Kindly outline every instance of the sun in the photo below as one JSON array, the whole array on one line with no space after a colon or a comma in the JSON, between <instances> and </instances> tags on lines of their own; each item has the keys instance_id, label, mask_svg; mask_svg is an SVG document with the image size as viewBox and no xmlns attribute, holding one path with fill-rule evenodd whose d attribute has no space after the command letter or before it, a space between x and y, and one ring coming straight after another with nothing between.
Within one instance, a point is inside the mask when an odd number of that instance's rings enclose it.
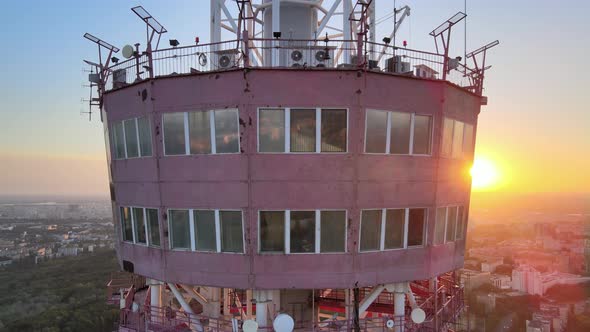
<instances>
[{"instance_id":1,"label":"sun","mask_svg":"<svg viewBox=\"0 0 590 332\"><path fill-rule=\"evenodd\" d=\"M498 182L499 178L499 174L497 169L495 165L491 160L484 158L480 157L476 157L470 171L472 178L472 188L476 190L481 190L490 189L495 186Z\"/></svg>"}]
</instances>

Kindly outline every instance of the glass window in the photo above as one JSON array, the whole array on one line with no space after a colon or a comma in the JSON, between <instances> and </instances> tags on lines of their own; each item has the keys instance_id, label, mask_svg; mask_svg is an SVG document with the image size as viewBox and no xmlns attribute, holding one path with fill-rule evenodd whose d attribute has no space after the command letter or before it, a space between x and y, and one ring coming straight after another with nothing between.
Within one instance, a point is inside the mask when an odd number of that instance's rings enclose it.
<instances>
[{"instance_id":1,"label":"glass window","mask_svg":"<svg viewBox=\"0 0 590 332\"><path fill-rule=\"evenodd\" d=\"M216 240L215 213L213 210L194 210L193 214L195 226L195 234L196 240L195 247L197 251L217 251Z\"/></svg>"},{"instance_id":2,"label":"glass window","mask_svg":"<svg viewBox=\"0 0 590 332\"><path fill-rule=\"evenodd\" d=\"M218 110L214 112L215 122L216 152L217 153L239 153L239 138L238 115L238 109L228 109L226 110Z\"/></svg>"},{"instance_id":3,"label":"glass window","mask_svg":"<svg viewBox=\"0 0 590 332\"><path fill-rule=\"evenodd\" d=\"M320 253L341 252L345 252L346 250L345 246L346 240L346 211L320 211L320 232L321 236L320 245Z\"/></svg>"},{"instance_id":4,"label":"glass window","mask_svg":"<svg viewBox=\"0 0 590 332\"><path fill-rule=\"evenodd\" d=\"M443 129L442 146L441 153L443 156L450 157L451 155L453 144L453 130L454 120L445 117L443 123Z\"/></svg>"},{"instance_id":5,"label":"glass window","mask_svg":"<svg viewBox=\"0 0 590 332\"><path fill-rule=\"evenodd\" d=\"M460 121L455 121L453 135L452 156L453 158L457 158L461 157L463 153L463 149L462 145L463 141L463 137L464 123Z\"/></svg>"},{"instance_id":6,"label":"glass window","mask_svg":"<svg viewBox=\"0 0 590 332\"><path fill-rule=\"evenodd\" d=\"M457 221L457 207L449 207L448 210L447 220L446 235L446 242L451 242L455 240L456 233L455 235L455 233Z\"/></svg>"},{"instance_id":7,"label":"glass window","mask_svg":"<svg viewBox=\"0 0 590 332\"><path fill-rule=\"evenodd\" d=\"M149 240L149 244L153 246L160 246L161 242L160 241L159 222L158 209L146 209L147 224L148 228Z\"/></svg>"},{"instance_id":8,"label":"glass window","mask_svg":"<svg viewBox=\"0 0 590 332\"><path fill-rule=\"evenodd\" d=\"M112 125L113 131L113 138L115 155L115 159L121 159L126 158L125 153L124 131L122 122L117 122Z\"/></svg>"},{"instance_id":9,"label":"glass window","mask_svg":"<svg viewBox=\"0 0 590 332\"><path fill-rule=\"evenodd\" d=\"M136 120L133 119L123 121L124 125L125 133L125 137L127 152L127 157L130 158L138 157L139 155L137 132Z\"/></svg>"},{"instance_id":10,"label":"glass window","mask_svg":"<svg viewBox=\"0 0 590 332\"><path fill-rule=\"evenodd\" d=\"M285 111L282 109L261 109L259 112L259 152L285 152Z\"/></svg>"},{"instance_id":11,"label":"glass window","mask_svg":"<svg viewBox=\"0 0 590 332\"><path fill-rule=\"evenodd\" d=\"M347 111L339 109L335 110L326 109L321 111L321 152L346 152L347 146Z\"/></svg>"},{"instance_id":12,"label":"glass window","mask_svg":"<svg viewBox=\"0 0 590 332\"><path fill-rule=\"evenodd\" d=\"M411 113L394 112L389 113L391 118L390 141L390 154L409 154L410 133L411 121Z\"/></svg>"},{"instance_id":13,"label":"glass window","mask_svg":"<svg viewBox=\"0 0 590 332\"><path fill-rule=\"evenodd\" d=\"M228 252L243 253L243 243L242 220L242 211L220 211L219 213L221 234L221 252Z\"/></svg>"},{"instance_id":14,"label":"glass window","mask_svg":"<svg viewBox=\"0 0 590 332\"><path fill-rule=\"evenodd\" d=\"M316 152L316 109L291 109L290 114L290 152Z\"/></svg>"},{"instance_id":15,"label":"glass window","mask_svg":"<svg viewBox=\"0 0 590 332\"><path fill-rule=\"evenodd\" d=\"M315 252L315 211L291 211L290 216L290 253L311 253Z\"/></svg>"},{"instance_id":16,"label":"glass window","mask_svg":"<svg viewBox=\"0 0 590 332\"><path fill-rule=\"evenodd\" d=\"M140 148L140 154L142 157L151 156L152 154L152 148L151 131L149 119L147 117L137 118L139 136Z\"/></svg>"},{"instance_id":17,"label":"glass window","mask_svg":"<svg viewBox=\"0 0 590 332\"><path fill-rule=\"evenodd\" d=\"M190 235L189 216L189 210L169 210L170 227L171 249L190 249L191 247Z\"/></svg>"},{"instance_id":18,"label":"glass window","mask_svg":"<svg viewBox=\"0 0 590 332\"><path fill-rule=\"evenodd\" d=\"M132 221L130 208L126 207L121 207L121 217L122 227L123 241L133 242L133 234Z\"/></svg>"},{"instance_id":19,"label":"glass window","mask_svg":"<svg viewBox=\"0 0 590 332\"><path fill-rule=\"evenodd\" d=\"M365 152L370 153L386 153L387 127L387 112L376 111L366 110L366 127L365 148Z\"/></svg>"},{"instance_id":20,"label":"glass window","mask_svg":"<svg viewBox=\"0 0 590 332\"><path fill-rule=\"evenodd\" d=\"M413 149L413 154L429 155L431 152L432 117L423 115L415 115L414 120L414 126Z\"/></svg>"},{"instance_id":21,"label":"glass window","mask_svg":"<svg viewBox=\"0 0 590 332\"><path fill-rule=\"evenodd\" d=\"M164 146L164 150L165 155L181 155L186 153L185 144L184 113L167 113L163 115Z\"/></svg>"},{"instance_id":22,"label":"glass window","mask_svg":"<svg viewBox=\"0 0 590 332\"><path fill-rule=\"evenodd\" d=\"M473 152L474 142L473 128L474 129L473 125L469 124L465 124L464 128L463 143L463 155L464 157L468 157L472 156Z\"/></svg>"},{"instance_id":23,"label":"glass window","mask_svg":"<svg viewBox=\"0 0 590 332\"><path fill-rule=\"evenodd\" d=\"M385 249L389 249L404 248L404 237L405 215L405 209L390 209L386 211L385 238Z\"/></svg>"},{"instance_id":24,"label":"glass window","mask_svg":"<svg viewBox=\"0 0 590 332\"><path fill-rule=\"evenodd\" d=\"M365 251L380 250L381 231L382 215L382 210L363 210L361 214L361 232L360 247L360 251Z\"/></svg>"},{"instance_id":25,"label":"glass window","mask_svg":"<svg viewBox=\"0 0 590 332\"><path fill-rule=\"evenodd\" d=\"M434 244L436 245L444 243L445 235L446 216L447 210L445 207L441 207L436 209L436 216L434 240Z\"/></svg>"},{"instance_id":26,"label":"glass window","mask_svg":"<svg viewBox=\"0 0 590 332\"><path fill-rule=\"evenodd\" d=\"M424 239L424 232L426 216L426 209L422 208L413 208L409 210L408 234L408 238L407 242L408 246L419 246L423 245Z\"/></svg>"},{"instance_id":27,"label":"glass window","mask_svg":"<svg viewBox=\"0 0 590 332\"><path fill-rule=\"evenodd\" d=\"M146 233L146 228L143 210L143 208L133 208L133 218L135 227L136 243L147 244Z\"/></svg>"},{"instance_id":28,"label":"glass window","mask_svg":"<svg viewBox=\"0 0 590 332\"><path fill-rule=\"evenodd\" d=\"M190 152L192 154L207 154L211 153L211 143L210 120L210 112L206 111L201 111L197 112L192 112L188 113L189 136Z\"/></svg>"},{"instance_id":29,"label":"glass window","mask_svg":"<svg viewBox=\"0 0 590 332\"><path fill-rule=\"evenodd\" d=\"M284 252L285 226L285 211L260 211L260 252Z\"/></svg>"},{"instance_id":30,"label":"glass window","mask_svg":"<svg viewBox=\"0 0 590 332\"><path fill-rule=\"evenodd\" d=\"M457 224L456 239L463 239L464 232L465 218L464 211L464 207L459 205L457 215Z\"/></svg>"}]
</instances>

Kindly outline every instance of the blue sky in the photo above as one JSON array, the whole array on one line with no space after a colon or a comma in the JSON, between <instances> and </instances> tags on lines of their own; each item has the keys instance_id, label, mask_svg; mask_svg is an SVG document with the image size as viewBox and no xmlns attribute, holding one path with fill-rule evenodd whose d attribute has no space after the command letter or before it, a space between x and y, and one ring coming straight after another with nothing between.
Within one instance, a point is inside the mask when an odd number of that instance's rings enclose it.
<instances>
[{"instance_id":1,"label":"blue sky","mask_svg":"<svg viewBox=\"0 0 590 332\"><path fill-rule=\"evenodd\" d=\"M34 181L19 169L20 162L43 164L43 160L63 160L63 167L84 167L79 160L95 162L87 174L77 174L81 183L93 175L98 179L91 184L93 193L106 191L106 168L102 130L98 116L91 122L78 113L88 107L79 100L86 97L87 90L80 86L86 81L82 59L96 59L96 47L81 36L87 31L117 46L144 41L145 31L142 23L129 9L140 3L170 31L163 41L173 37L186 45L199 35L204 43L209 37L209 0L174 1L6 1L0 12L0 38L4 46L0 56L0 162L0 194L12 193L20 182L19 192L28 193L50 190L54 183L49 179L56 174L29 166L22 168L35 173ZM538 164L548 165L558 173L565 174L590 169L590 157L579 157L590 150L590 111L585 99L590 83L590 73L586 61L590 46L590 25L586 16L590 9L589 1L472 1L468 2L468 48L472 49L496 39L502 44L490 52L489 62L494 66L487 77L486 92L490 101L481 114L477 150L494 158L500 156L527 170ZM428 33L440 23L463 8L463 0L438 1L432 0L399 0L398 7L408 3L412 8L412 16L404 24L398 38L408 40L411 48L434 51L434 43ZM455 30L453 51L457 55L463 54L463 29L461 25ZM393 1L377 0L377 18L382 17L393 9ZM387 21L379 26L378 41L386 34L392 23ZM546 191L563 182L555 173ZM562 190L573 190L576 186L572 178ZM531 184L540 175L523 174ZM42 188L34 182L44 182Z\"/></svg>"}]
</instances>

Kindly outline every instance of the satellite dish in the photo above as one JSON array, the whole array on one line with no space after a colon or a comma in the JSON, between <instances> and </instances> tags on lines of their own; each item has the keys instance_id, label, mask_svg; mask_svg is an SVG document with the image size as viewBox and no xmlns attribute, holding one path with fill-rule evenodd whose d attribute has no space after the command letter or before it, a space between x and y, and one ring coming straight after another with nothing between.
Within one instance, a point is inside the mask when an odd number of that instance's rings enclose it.
<instances>
[{"instance_id":1,"label":"satellite dish","mask_svg":"<svg viewBox=\"0 0 590 332\"><path fill-rule=\"evenodd\" d=\"M132 45L125 45L122 50L122 56L128 59L132 57L135 51Z\"/></svg>"},{"instance_id":2,"label":"satellite dish","mask_svg":"<svg viewBox=\"0 0 590 332\"><path fill-rule=\"evenodd\" d=\"M273 327L276 332L292 332L294 327L294 321L289 315L285 314L280 314L274 319L273 323Z\"/></svg>"},{"instance_id":3,"label":"satellite dish","mask_svg":"<svg viewBox=\"0 0 590 332\"><path fill-rule=\"evenodd\" d=\"M392 329L394 326L395 325L393 320L387 320L386 325L387 328Z\"/></svg>"},{"instance_id":4,"label":"satellite dish","mask_svg":"<svg viewBox=\"0 0 590 332\"><path fill-rule=\"evenodd\" d=\"M416 308L412 310L411 314L411 318L414 323L419 324L423 323L425 321L426 315L424 310L420 308Z\"/></svg>"},{"instance_id":5,"label":"satellite dish","mask_svg":"<svg viewBox=\"0 0 590 332\"><path fill-rule=\"evenodd\" d=\"M258 323L255 321L250 319L244 321L242 326L242 330L245 332L256 332L258 329Z\"/></svg>"}]
</instances>

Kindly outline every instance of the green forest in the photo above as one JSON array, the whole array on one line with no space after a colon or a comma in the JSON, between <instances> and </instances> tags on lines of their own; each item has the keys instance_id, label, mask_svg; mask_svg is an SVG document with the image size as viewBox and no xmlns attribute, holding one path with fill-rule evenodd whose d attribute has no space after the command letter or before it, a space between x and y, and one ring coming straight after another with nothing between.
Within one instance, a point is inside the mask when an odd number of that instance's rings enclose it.
<instances>
[{"instance_id":1,"label":"green forest","mask_svg":"<svg viewBox=\"0 0 590 332\"><path fill-rule=\"evenodd\" d=\"M111 272L118 270L115 254L114 250L104 250L78 256L53 259L35 265L33 261L25 260L4 268L0 268L0 332L9 331L40 331L44 332L63 331L112 331L118 317L118 308L106 304L106 285L109 281Z\"/></svg>"}]
</instances>

